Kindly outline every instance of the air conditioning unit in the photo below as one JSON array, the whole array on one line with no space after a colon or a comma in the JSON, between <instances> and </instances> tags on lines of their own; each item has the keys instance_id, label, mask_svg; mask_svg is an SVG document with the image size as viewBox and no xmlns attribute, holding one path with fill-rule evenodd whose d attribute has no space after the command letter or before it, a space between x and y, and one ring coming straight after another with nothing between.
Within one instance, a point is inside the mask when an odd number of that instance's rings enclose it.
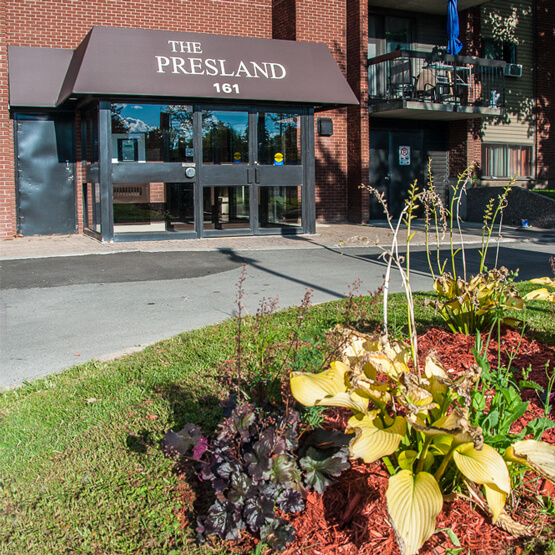
<instances>
[{"instance_id":1,"label":"air conditioning unit","mask_svg":"<svg viewBox=\"0 0 555 555\"><path fill-rule=\"evenodd\" d=\"M507 64L505 68L505 76L512 77L521 77L522 75L522 65L516 64Z\"/></svg>"}]
</instances>

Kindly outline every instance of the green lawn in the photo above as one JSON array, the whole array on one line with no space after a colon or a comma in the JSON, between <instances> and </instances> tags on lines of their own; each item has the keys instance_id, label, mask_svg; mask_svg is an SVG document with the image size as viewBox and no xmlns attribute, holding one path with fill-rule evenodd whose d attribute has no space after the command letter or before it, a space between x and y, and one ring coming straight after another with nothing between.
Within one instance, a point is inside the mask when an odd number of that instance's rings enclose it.
<instances>
[{"instance_id":1,"label":"green lawn","mask_svg":"<svg viewBox=\"0 0 555 555\"><path fill-rule=\"evenodd\" d=\"M0 554L140 554L205 553L195 545L195 520L191 496L179 489L173 461L163 457L159 442L169 428L179 429L187 422L198 423L208 432L214 429L222 416L217 402L226 397L234 379L233 363L237 334L237 320L182 334L110 363L91 362L0 394ZM268 387L267 381L287 367L316 369L326 364L332 348L324 333L338 323L366 322L368 328L378 328L382 319L380 299L363 298L323 304L306 310L293 309L273 314L266 320L249 319L242 327L242 377L250 395ZM528 329L544 340L555 342L555 317L546 303L530 303ZM403 336L406 311L403 295L391 296L390 325L396 335ZM421 307L425 294L416 294L417 320L421 330L440 323L431 310ZM190 524L186 525L176 515L177 510ZM533 286L519 285L524 293ZM253 326L263 333L250 333Z\"/></svg>"}]
</instances>

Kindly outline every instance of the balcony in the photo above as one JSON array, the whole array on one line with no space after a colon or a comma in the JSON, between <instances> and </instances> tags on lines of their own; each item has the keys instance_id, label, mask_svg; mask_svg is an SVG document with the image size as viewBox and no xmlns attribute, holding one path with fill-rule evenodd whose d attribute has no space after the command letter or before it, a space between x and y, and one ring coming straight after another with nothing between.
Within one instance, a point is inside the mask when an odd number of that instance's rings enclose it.
<instances>
[{"instance_id":1,"label":"balcony","mask_svg":"<svg viewBox=\"0 0 555 555\"><path fill-rule=\"evenodd\" d=\"M505 62L472 57L450 55L436 50L431 52L400 50L368 60L369 100L369 112L372 117L381 117L424 120L429 119L446 121L451 120L499 116L504 113L505 99Z\"/></svg>"}]
</instances>

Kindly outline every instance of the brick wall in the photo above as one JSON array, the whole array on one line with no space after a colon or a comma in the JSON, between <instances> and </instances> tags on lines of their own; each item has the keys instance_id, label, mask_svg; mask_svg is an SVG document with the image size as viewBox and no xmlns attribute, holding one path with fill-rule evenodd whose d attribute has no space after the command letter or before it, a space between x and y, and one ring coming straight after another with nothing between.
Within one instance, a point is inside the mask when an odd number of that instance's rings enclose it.
<instances>
[{"instance_id":1,"label":"brick wall","mask_svg":"<svg viewBox=\"0 0 555 555\"><path fill-rule=\"evenodd\" d=\"M13 138L13 124L8 111L7 45L61 48L76 48L93 25L212 33L267 38L272 38L272 0L197 0L190 2L179 0L158 0L152 3L141 0L22 0L3 0L0 26L0 238L12 237L16 232Z\"/></svg>"},{"instance_id":2,"label":"brick wall","mask_svg":"<svg viewBox=\"0 0 555 555\"><path fill-rule=\"evenodd\" d=\"M555 64L553 60L553 52L555 48L555 7L552 0L536 0L536 47L535 51L537 68L536 75L536 158L537 178L541 185L546 184L551 188L555 188L555 103L553 99L555 88Z\"/></svg>"},{"instance_id":3,"label":"brick wall","mask_svg":"<svg viewBox=\"0 0 555 555\"><path fill-rule=\"evenodd\" d=\"M273 0L272 13L272 38L283 40L296 40L296 0Z\"/></svg>"},{"instance_id":4,"label":"brick wall","mask_svg":"<svg viewBox=\"0 0 555 555\"><path fill-rule=\"evenodd\" d=\"M315 171L316 191L316 215L318 220L341 220L345 218L346 208L347 160L347 132L346 109L339 109L316 114L315 123L318 115L333 118L334 134L330 137L319 137L315 129L315 143L316 165ZM323 2L316 0L305 0L296 2L296 40L301 41L321 42L328 46L340 68L346 75L346 40L345 17L346 2L342 0L327 0Z\"/></svg>"},{"instance_id":5,"label":"brick wall","mask_svg":"<svg viewBox=\"0 0 555 555\"><path fill-rule=\"evenodd\" d=\"M368 43L368 3L364 0L350 0L347 4L347 56L348 80L361 105L348 107L348 187L347 192L348 198L347 215L349 220L357 223L369 220L370 203L369 194L365 189L361 189L361 185L368 185L369 175L369 126L368 103L368 77L366 64Z\"/></svg>"}]
</instances>

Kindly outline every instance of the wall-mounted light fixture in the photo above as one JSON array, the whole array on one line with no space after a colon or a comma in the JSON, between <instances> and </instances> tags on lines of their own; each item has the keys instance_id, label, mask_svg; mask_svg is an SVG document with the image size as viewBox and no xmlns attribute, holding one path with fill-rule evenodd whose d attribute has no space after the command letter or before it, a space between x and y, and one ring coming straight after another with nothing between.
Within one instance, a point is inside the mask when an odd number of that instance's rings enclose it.
<instances>
[{"instance_id":1,"label":"wall-mounted light fixture","mask_svg":"<svg viewBox=\"0 0 555 555\"><path fill-rule=\"evenodd\" d=\"M333 120L330 118L319 117L317 120L317 128L319 136L333 136Z\"/></svg>"}]
</instances>

